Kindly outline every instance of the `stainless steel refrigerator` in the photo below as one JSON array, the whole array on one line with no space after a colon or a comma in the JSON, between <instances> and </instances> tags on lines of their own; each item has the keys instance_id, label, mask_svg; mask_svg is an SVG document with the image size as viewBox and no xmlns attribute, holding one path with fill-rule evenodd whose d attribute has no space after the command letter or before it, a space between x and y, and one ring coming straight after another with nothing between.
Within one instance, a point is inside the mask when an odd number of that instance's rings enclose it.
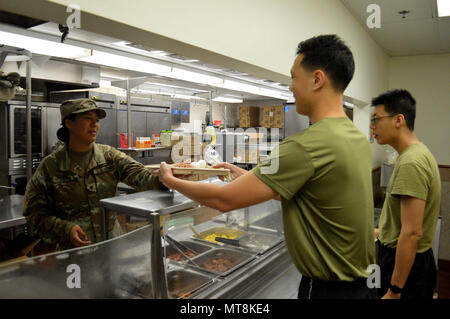
<instances>
[{"instance_id":1,"label":"stainless steel refrigerator","mask_svg":"<svg viewBox=\"0 0 450 319\"><path fill-rule=\"evenodd\" d=\"M291 135L295 134L302 131L306 129L310 126L310 122L309 117L301 115L296 112L296 107L295 103L286 103L284 110L284 135L283 137L284 139Z\"/></svg>"}]
</instances>

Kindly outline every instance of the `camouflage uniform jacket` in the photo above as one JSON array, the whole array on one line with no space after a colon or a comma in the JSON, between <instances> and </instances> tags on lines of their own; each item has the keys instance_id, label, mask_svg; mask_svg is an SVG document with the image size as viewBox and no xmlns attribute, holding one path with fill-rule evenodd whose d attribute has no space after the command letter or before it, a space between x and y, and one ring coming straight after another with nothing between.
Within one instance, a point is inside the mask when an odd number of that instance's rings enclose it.
<instances>
[{"instance_id":1,"label":"camouflage uniform jacket","mask_svg":"<svg viewBox=\"0 0 450 319\"><path fill-rule=\"evenodd\" d=\"M69 158L66 145L57 149L43 160L29 182L25 193L23 213L32 232L42 238L45 242L57 244L59 250L73 248L69 237L71 228L75 225L79 225L92 243L100 242L100 215L99 200L116 196L118 183L123 182L139 191L164 188L157 178L139 162L110 146L94 143L94 154L84 175L80 166ZM110 218L107 222L110 239L114 236L120 228L115 215L110 213Z\"/></svg>"}]
</instances>

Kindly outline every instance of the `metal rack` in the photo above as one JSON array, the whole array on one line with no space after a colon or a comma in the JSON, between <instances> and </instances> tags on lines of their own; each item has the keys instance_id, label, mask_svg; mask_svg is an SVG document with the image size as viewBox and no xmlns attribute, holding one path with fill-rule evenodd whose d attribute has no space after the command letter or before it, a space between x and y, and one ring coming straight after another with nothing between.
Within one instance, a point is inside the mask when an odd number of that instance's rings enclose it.
<instances>
[{"instance_id":1,"label":"metal rack","mask_svg":"<svg viewBox=\"0 0 450 319\"><path fill-rule=\"evenodd\" d=\"M26 122L27 146L27 162L30 163L32 162L32 150L31 127L31 67L32 53L29 51L22 48L12 47L13 46L0 45L0 69L8 57L23 57L23 61L22 58L19 63L26 62ZM32 165L27 165L27 180L30 180L32 175Z\"/></svg>"}]
</instances>

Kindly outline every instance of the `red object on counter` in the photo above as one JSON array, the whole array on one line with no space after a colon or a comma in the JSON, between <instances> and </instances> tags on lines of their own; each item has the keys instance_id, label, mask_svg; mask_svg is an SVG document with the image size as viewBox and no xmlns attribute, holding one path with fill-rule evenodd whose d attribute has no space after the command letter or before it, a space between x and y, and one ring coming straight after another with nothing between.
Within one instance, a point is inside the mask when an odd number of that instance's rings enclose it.
<instances>
[{"instance_id":1,"label":"red object on counter","mask_svg":"<svg viewBox=\"0 0 450 319\"><path fill-rule=\"evenodd\" d=\"M122 133L120 134L121 148L128 148L128 140L127 135L126 133ZM131 134L131 147L133 147L133 134Z\"/></svg>"}]
</instances>

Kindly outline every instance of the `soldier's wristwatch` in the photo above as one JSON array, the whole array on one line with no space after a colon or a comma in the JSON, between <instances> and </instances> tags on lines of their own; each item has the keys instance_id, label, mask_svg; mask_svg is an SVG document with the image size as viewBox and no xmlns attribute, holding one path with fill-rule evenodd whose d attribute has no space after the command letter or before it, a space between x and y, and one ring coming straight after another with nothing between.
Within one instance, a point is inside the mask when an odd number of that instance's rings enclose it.
<instances>
[{"instance_id":1,"label":"soldier's wristwatch","mask_svg":"<svg viewBox=\"0 0 450 319\"><path fill-rule=\"evenodd\" d=\"M402 288L399 287L390 283L389 284L389 288L394 294L398 294L402 292Z\"/></svg>"}]
</instances>

